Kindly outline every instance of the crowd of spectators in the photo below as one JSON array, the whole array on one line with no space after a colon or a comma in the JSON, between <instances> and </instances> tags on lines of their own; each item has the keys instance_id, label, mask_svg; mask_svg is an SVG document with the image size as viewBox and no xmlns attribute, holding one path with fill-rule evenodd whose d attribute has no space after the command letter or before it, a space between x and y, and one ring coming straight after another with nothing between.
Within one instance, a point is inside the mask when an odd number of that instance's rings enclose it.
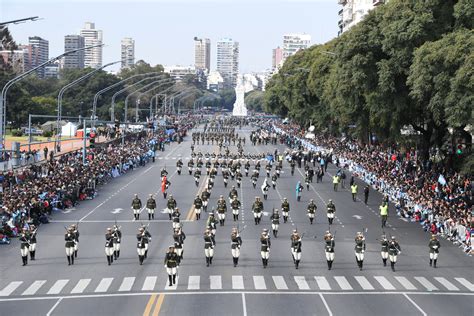
<instances>
[{"instance_id":1,"label":"crowd of spectators","mask_svg":"<svg viewBox=\"0 0 474 316\"><path fill-rule=\"evenodd\" d=\"M306 131L296 124L290 124L272 123L268 128L279 135L280 141L292 148L297 148L328 153L333 163L346 167L352 172L369 184L375 189L386 195L395 203L397 214L407 220L419 223L426 232L443 236L463 248L466 253L473 253L472 242L474 238L474 219L473 174L461 174L451 169L446 168L442 161L438 161L433 157L423 161L417 151L413 149L403 150L394 146L386 147L379 145L363 145L351 139L312 135L314 139L305 139Z\"/></svg>"}]
</instances>

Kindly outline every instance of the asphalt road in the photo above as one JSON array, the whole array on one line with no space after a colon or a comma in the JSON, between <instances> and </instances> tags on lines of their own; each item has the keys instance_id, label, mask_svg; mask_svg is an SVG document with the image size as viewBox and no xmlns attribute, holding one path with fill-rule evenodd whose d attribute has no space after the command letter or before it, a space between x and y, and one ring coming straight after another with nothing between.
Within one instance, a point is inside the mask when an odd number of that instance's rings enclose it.
<instances>
[{"instance_id":1,"label":"asphalt road","mask_svg":"<svg viewBox=\"0 0 474 316\"><path fill-rule=\"evenodd\" d=\"M191 207L194 196L203 186L196 187L192 177L186 173L191 142L189 136L181 145L173 144L152 163L113 180L100 189L97 199L83 202L75 209L56 214L51 224L41 226L38 233L37 260L22 267L18 241L0 248L0 315L260 315L264 313L275 315L474 315L474 286L473 261L458 248L443 240L437 270L428 266L428 234L422 232L418 224L406 222L393 215L389 217L389 227L386 232L396 236L403 248L394 272L382 265L378 239L381 234L378 212L381 196L372 190L367 207L362 201L353 202L349 190L333 191L330 176L336 169L331 164L322 183L313 183L309 191L304 190L301 202L296 202L295 187L297 180L304 181L301 170L290 176L289 164L285 163L282 176L278 181L277 190L270 189L262 224L255 226L250 208L255 196L261 196L260 186L263 180L263 168L256 189L252 187L250 179L244 176L239 198L244 206L239 221L243 243L238 267L233 268L230 247L230 231L234 224L229 210L225 226L217 228L215 255L212 267L206 267L202 239L207 214L203 212L201 221L195 221ZM144 203L149 193L160 193L160 170L164 165L168 169L171 184L170 190L182 211L183 229L187 236L177 286L169 288L163 262L167 247L172 243L172 230L168 215L160 212L167 205L161 194L157 195L158 211L149 227L152 238L148 258L142 266L138 264L135 235L140 223L149 223L144 210L140 222L133 221L130 205L134 193L138 193ZM290 222L281 224L278 239L273 238L268 269L262 269L259 238L262 228L271 228L269 217L273 206L280 207L282 197L287 197L291 205ZM327 270L322 235L328 229L325 208L328 199L332 199L337 207L336 220L331 230L336 232L336 256L332 271ZM116 221L121 225L123 235L120 259L108 267L104 251L104 231ZM81 235L78 258L73 266L68 266L64 249L64 226L78 222ZM305 233L300 269L295 270L290 253L290 233L295 228ZM354 235L365 228L369 229L366 234L367 248L363 270L359 271L354 258ZM214 207L220 194L228 196L233 180L226 189L219 171L209 205ZM305 212L310 198L316 202L318 208L315 223L311 226ZM247 138L245 152L273 152L276 146L252 146ZM218 151L217 145L196 145L196 151ZM183 157L183 175L177 175L175 165L177 157ZM238 132L248 137L250 129L244 129ZM204 169L201 183L206 179ZM361 193L363 183L358 182ZM278 144L279 151L286 149Z\"/></svg>"}]
</instances>

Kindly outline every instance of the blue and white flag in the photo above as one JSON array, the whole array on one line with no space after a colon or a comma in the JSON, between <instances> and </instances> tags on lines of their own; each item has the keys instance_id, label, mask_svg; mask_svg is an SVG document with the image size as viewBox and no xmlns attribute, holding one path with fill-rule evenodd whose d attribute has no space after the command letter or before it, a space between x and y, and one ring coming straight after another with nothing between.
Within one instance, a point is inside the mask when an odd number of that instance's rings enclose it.
<instances>
[{"instance_id":1,"label":"blue and white flag","mask_svg":"<svg viewBox=\"0 0 474 316\"><path fill-rule=\"evenodd\" d=\"M439 183L444 186L447 184L445 177L441 174L440 173L438 180Z\"/></svg>"}]
</instances>

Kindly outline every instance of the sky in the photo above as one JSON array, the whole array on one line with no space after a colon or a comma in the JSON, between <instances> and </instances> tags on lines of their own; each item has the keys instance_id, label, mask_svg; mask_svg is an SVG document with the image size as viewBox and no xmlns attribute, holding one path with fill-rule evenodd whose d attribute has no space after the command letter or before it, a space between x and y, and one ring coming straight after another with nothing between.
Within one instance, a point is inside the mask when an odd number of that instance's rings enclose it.
<instances>
[{"instance_id":1,"label":"sky","mask_svg":"<svg viewBox=\"0 0 474 316\"><path fill-rule=\"evenodd\" d=\"M311 35L313 44L324 43L337 36L338 12L341 8L337 0L135 0L0 0L0 21L6 21L38 15L42 20L9 25L9 29L18 44L27 44L29 36L38 36L49 40L50 58L64 53L64 35L78 34L85 22L94 22L96 29L103 30L103 41L106 45L103 51L103 64L120 60L120 40L125 37L132 37L135 41L135 61L142 59L151 64L176 65L194 65L194 37L211 38L211 67L214 71L216 64L216 43L219 38L229 37L240 43L240 69L242 73L262 71L271 67L272 49L282 45L283 33L306 33ZM110 66L109 70L117 70Z\"/></svg>"}]
</instances>

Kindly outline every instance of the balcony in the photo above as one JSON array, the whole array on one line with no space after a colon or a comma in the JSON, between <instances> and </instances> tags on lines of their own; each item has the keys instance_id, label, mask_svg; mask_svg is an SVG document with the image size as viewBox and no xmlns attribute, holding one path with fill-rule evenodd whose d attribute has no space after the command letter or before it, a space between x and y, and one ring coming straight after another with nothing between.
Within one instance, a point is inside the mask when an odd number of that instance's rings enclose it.
<instances>
[{"instance_id":1,"label":"balcony","mask_svg":"<svg viewBox=\"0 0 474 316\"><path fill-rule=\"evenodd\" d=\"M373 0L373 5L376 6L382 4L384 4L385 0Z\"/></svg>"}]
</instances>

